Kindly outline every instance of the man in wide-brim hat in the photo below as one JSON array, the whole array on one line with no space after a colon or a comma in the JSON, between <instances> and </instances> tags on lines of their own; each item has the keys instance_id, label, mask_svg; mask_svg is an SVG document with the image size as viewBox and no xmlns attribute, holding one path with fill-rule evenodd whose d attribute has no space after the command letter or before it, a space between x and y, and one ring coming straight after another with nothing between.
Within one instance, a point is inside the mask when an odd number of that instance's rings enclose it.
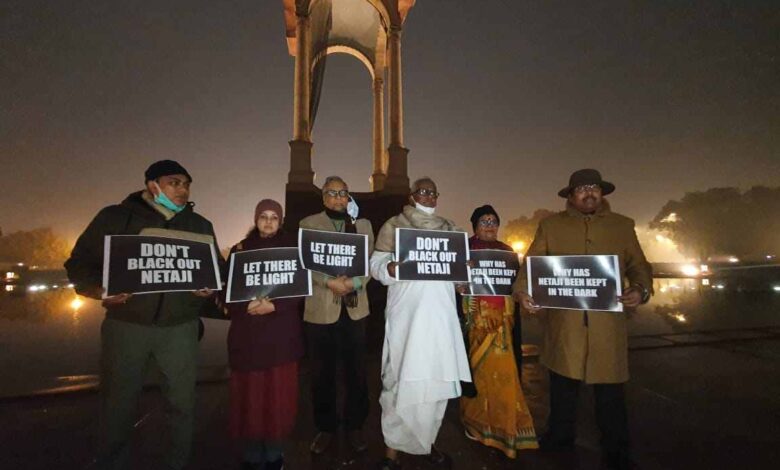
<instances>
[{"instance_id":1,"label":"man in wide-brim hat","mask_svg":"<svg viewBox=\"0 0 780 470\"><path fill-rule=\"evenodd\" d=\"M540 315L544 329L540 359L550 373L550 410L547 429L540 442L543 451L573 448L576 435L576 416L578 392L581 382L594 385L596 419L602 435L603 458L607 468L626 468L630 467L629 450L629 437L623 384L629 379L626 313L553 309L541 309L527 291L527 273L525 265L520 271L513 290L516 298L526 311ZM633 308L648 300L652 290L652 270L638 242L632 219L612 212L604 196L616 190L613 184L603 180L599 171L584 168L571 174L568 185L557 193L567 200L566 209L541 221L526 256L585 255L617 255L625 286L619 299L625 308Z\"/></svg>"},{"instance_id":2,"label":"man in wide-brim hat","mask_svg":"<svg viewBox=\"0 0 780 470\"><path fill-rule=\"evenodd\" d=\"M601 175L597 170L591 169L583 169L575 172L570 176L569 183L567 186L558 191L558 195L563 198L568 198L571 196L574 189L589 186L598 186L601 190L600 195L605 196L614 192L615 188L614 184L603 180Z\"/></svg>"}]
</instances>

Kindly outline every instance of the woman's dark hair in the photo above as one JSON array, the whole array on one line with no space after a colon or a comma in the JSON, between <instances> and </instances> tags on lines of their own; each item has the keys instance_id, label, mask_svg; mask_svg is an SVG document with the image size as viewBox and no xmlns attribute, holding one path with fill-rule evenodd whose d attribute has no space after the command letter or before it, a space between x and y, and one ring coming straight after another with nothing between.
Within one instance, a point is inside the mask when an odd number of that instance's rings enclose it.
<instances>
[{"instance_id":1,"label":"woman's dark hair","mask_svg":"<svg viewBox=\"0 0 780 470\"><path fill-rule=\"evenodd\" d=\"M260 236L259 230L256 225L254 226L253 226L249 229L244 237L245 239L249 239L256 238Z\"/></svg>"}]
</instances>

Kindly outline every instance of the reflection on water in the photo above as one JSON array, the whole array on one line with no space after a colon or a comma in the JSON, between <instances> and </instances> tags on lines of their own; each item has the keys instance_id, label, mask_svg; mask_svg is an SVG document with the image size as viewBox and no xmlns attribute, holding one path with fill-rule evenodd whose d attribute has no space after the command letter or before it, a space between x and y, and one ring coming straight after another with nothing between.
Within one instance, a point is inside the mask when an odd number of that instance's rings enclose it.
<instances>
[{"instance_id":1,"label":"reflection on water","mask_svg":"<svg viewBox=\"0 0 780 470\"><path fill-rule=\"evenodd\" d=\"M0 397L21 395L35 391L72 386L76 384L92 382L98 371L100 343L100 326L105 314L99 301L78 296L71 288L55 288L50 287L32 290L26 285L9 291L0 288L0 378ZM226 364L226 337L228 322L216 320L205 320L206 331L200 346L200 362L202 367L222 366Z\"/></svg>"},{"instance_id":2,"label":"reflection on water","mask_svg":"<svg viewBox=\"0 0 780 470\"><path fill-rule=\"evenodd\" d=\"M770 288L756 289L744 289L744 282L737 284L724 279L655 279L654 284L655 294L649 303L638 308L630 317L629 334L663 334L667 333L735 328L751 328L780 325L780 292Z\"/></svg>"},{"instance_id":3,"label":"reflection on water","mask_svg":"<svg viewBox=\"0 0 780 470\"><path fill-rule=\"evenodd\" d=\"M76 316L83 303L71 288L48 288L39 290L38 286L22 286L6 285L4 289L4 294L0 296L0 319L7 320L18 320L35 323L42 323L56 318L70 311Z\"/></svg>"},{"instance_id":4,"label":"reflection on water","mask_svg":"<svg viewBox=\"0 0 780 470\"><path fill-rule=\"evenodd\" d=\"M730 289L727 281L717 280L709 282L705 279L657 279L654 283L655 295L648 305L640 307L634 316L629 332L636 334L648 334L733 328L753 328L780 325L780 292L768 289L753 291ZM666 324L665 328L646 317L649 312Z\"/></svg>"},{"instance_id":5,"label":"reflection on water","mask_svg":"<svg viewBox=\"0 0 780 470\"><path fill-rule=\"evenodd\" d=\"M20 395L36 390L65 387L93 380L98 371L100 339L99 330L105 312L98 301L79 297L69 288L51 288L31 290L28 286L10 290L0 289L0 378L0 396ZM780 327L780 280L761 274L758 290L742 279L658 279L654 281L655 295L650 302L629 314L629 335L646 335L734 328ZM200 363L202 368L227 365L226 347L227 321L205 320L206 330L200 348ZM524 343L539 343L539 323L529 319L523 322Z\"/></svg>"},{"instance_id":6,"label":"reflection on water","mask_svg":"<svg viewBox=\"0 0 780 470\"><path fill-rule=\"evenodd\" d=\"M774 267L770 270L750 270L751 275L743 274L706 278L666 278L654 279L655 294L647 304L639 306L635 311L627 313L629 318L628 327L629 335L657 335L677 333L731 329L771 327L780 327L780 268ZM542 337L541 324L532 317L523 316L523 342L528 343L538 343Z\"/></svg>"}]
</instances>

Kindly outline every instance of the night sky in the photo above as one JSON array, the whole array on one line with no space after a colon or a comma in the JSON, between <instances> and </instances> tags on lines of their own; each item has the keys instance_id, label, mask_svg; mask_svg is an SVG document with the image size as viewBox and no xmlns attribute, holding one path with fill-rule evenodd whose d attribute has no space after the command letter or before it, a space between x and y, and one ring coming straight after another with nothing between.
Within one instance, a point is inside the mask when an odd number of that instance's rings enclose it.
<instances>
[{"instance_id":1,"label":"night sky","mask_svg":"<svg viewBox=\"0 0 780 470\"><path fill-rule=\"evenodd\" d=\"M596 167L619 188L611 198L613 208L646 224L667 200L713 186L780 185L780 9L776 2L666 1L624 2L516 1L419 0L407 19L403 40L405 144L409 149L410 179L427 174L440 183L440 213L464 225L474 207L491 202L505 221L541 208L562 208L557 192L576 168ZM282 0L189 1L52 1L14 0L0 5L0 188L0 227L4 232L48 226L74 239L101 207L118 202L143 185L143 170L156 159L171 158L180 161L194 177L192 197L198 211L213 221L223 246L237 241L251 223L255 202L268 196L283 201L292 131L292 83L294 62L286 50ZM365 67L351 56L329 56L322 100L313 133L313 163L319 182L329 174L341 174L354 190L367 190L371 167L371 82Z\"/></svg>"}]
</instances>

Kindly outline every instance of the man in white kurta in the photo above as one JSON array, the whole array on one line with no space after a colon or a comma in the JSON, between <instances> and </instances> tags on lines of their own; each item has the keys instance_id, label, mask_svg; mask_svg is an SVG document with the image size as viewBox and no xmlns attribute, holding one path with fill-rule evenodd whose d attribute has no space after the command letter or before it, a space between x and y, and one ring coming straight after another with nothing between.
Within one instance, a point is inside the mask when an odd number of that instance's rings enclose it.
<instances>
[{"instance_id":1,"label":"man in white kurta","mask_svg":"<svg viewBox=\"0 0 780 470\"><path fill-rule=\"evenodd\" d=\"M432 454L432 446L439 430L448 400L461 396L460 381L471 381L468 359L457 315L454 285L448 282L418 281L396 281L394 277L396 263L392 261L396 227L405 227L436 230L458 230L452 222L433 214L438 194L432 181L425 179L415 183L410 201L415 205L406 206L401 214L388 220L382 228L370 263L372 276L388 287L382 369L382 391L380 396L382 430L388 451L383 468L397 468L397 451L413 454Z\"/></svg>"}]
</instances>

